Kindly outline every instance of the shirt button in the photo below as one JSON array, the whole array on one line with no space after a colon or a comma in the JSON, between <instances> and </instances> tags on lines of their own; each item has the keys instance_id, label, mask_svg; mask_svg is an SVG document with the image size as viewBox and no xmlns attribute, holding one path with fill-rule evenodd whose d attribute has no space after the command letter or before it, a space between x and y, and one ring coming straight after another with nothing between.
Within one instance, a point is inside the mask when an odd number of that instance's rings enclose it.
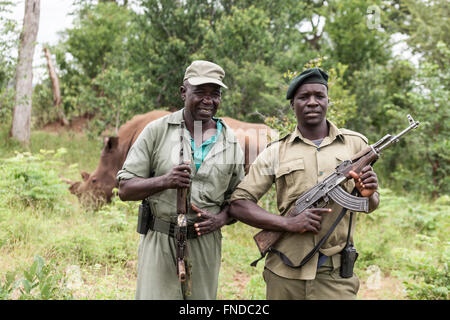
<instances>
[{"instance_id":1,"label":"shirt button","mask_svg":"<svg viewBox=\"0 0 450 320\"><path fill-rule=\"evenodd\" d=\"M319 174L319 176L323 175L323 171L320 171Z\"/></svg>"},{"instance_id":2,"label":"shirt button","mask_svg":"<svg viewBox=\"0 0 450 320\"><path fill-rule=\"evenodd\" d=\"M319 148L321 147L317 148L318 153L321 149Z\"/></svg>"}]
</instances>

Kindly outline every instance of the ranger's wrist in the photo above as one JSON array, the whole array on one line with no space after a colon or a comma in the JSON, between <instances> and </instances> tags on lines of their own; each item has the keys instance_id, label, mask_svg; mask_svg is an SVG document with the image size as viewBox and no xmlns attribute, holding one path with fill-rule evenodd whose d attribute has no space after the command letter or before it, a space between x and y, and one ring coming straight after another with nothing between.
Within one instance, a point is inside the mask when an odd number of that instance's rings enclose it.
<instances>
[{"instance_id":1,"label":"ranger's wrist","mask_svg":"<svg viewBox=\"0 0 450 320\"><path fill-rule=\"evenodd\" d=\"M369 212L371 212L378 208L379 202L379 195L378 191L375 191L369 198Z\"/></svg>"},{"instance_id":2,"label":"ranger's wrist","mask_svg":"<svg viewBox=\"0 0 450 320\"><path fill-rule=\"evenodd\" d=\"M228 210L230 206L227 204L225 205L224 205L218 215L220 216L222 226L226 225L230 225L238 221L232 217L228 214Z\"/></svg>"}]
</instances>

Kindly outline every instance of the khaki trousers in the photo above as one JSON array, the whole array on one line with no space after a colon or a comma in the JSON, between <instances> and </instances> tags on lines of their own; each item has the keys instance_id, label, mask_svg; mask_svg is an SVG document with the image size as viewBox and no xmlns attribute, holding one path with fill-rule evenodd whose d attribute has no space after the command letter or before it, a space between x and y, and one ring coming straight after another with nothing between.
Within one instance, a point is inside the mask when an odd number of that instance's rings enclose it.
<instances>
[{"instance_id":1,"label":"khaki trousers","mask_svg":"<svg viewBox=\"0 0 450 320\"><path fill-rule=\"evenodd\" d=\"M333 267L330 258L326 263L318 269L315 280L304 280L290 279L279 276L267 269L264 270L263 275L266 285L266 300L351 300L355 299L359 288L359 279L355 274L350 278L341 278L339 274L339 267Z\"/></svg>"},{"instance_id":2,"label":"khaki trousers","mask_svg":"<svg viewBox=\"0 0 450 320\"><path fill-rule=\"evenodd\" d=\"M181 284L177 276L176 263L176 243L175 239L163 233L149 230L145 237L141 236L138 255L138 267L136 297L137 300L212 300L216 299L218 286L218 277L221 261L221 234L219 230L204 235L200 237L188 240L189 260L191 267L191 294L186 296L185 286Z\"/></svg>"}]
</instances>

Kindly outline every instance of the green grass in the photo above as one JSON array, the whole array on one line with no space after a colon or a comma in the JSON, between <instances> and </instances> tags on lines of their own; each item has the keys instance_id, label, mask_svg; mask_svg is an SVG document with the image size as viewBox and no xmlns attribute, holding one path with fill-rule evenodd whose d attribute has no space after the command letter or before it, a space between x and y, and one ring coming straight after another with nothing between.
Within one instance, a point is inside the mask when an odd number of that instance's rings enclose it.
<instances>
[{"instance_id":1,"label":"green grass","mask_svg":"<svg viewBox=\"0 0 450 320\"><path fill-rule=\"evenodd\" d=\"M396 298L404 297L410 299L449 299L450 277L449 271L450 251L449 232L450 228L450 197L445 195L432 202L417 195L399 195L389 189L381 189L381 206L370 215L359 217L355 241L360 252L360 257L357 263L357 271L363 280L367 280L369 266L379 266L383 277L387 277L399 282L404 292L397 292Z\"/></svg>"},{"instance_id":2,"label":"green grass","mask_svg":"<svg viewBox=\"0 0 450 320\"><path fill-rule=\"evenodd\" d=\"M65 133L57 135L40 131L33 132L31 144L27 149L7 139L7 127L0 127L0 159L8 159L16 156L16 152L30 152L19 160L9 161L1 160L0 175L0 299L133 299L135 294L138 236L136 229L138 202L122 202L116 197L112 203L96 211L81 207L76 197L69 193L66 185L59 180L60 176L71 179L78 179L80 169L91 172L97 165L101 148L101 142L90 140L81 134ZM379 209L370 215L358 214L355 242L360 255L356 265L356 272L361 280L359 299L448 299L449 282L448 265L450 254L448 238L450 197L444 196L432 202L417 195L400 195L388 189L381 189L381 204ZM223 228L223 253L219 284L218 299L265 299L265 286L262 276L264 261L259 262L257 269L249 265L259 254L252 237L259 231L239 222ZM274 213L276 206L273 189L260 201L260 205ZM379 270L379 287L373 285L373 269ZM61 148L66 148L66 152L56 152Z\"/></svg>"},{"instance_id":3,"label":"green grass","mask_svg":"<svg viewBox=\"0 0 450 320\"><path fill-rule=\"evenodd\" d=\"M85 135L71 131L56 133L51 133L38 130L32 132L30 144L26 149L16 141L8 138L8 132L9 128L5 125L0 125L0 159L8 158L15 156L15 151L28 151L34 154L39 153L41 149L50 150L56 150L60 148L65 148L69 150L61 159L66 165L66 170L60 173L66 178L75 180L81 180L80 171L86 171L90 173L97 167L100 154L103 144L101 139L90 139Z\"/></svg>"},{"instance_id":4,"label":"green grass","mask_svg":"<svg viewBox=\"0 0 450 320\"><path fill-rule=\"evenodd\" d=\"M221 272L219 276L219 299L265 299L265 293L264 282L261 275L263 270L264 263L259 263L257 268L250 267L250 263L259 256L259 252L253 241L253 236L259 230L238 222L222 229L223 239L223 252Z\"/></svg>"},{"instance_id":5,"label":"green grass","mask_svg":"<svg viewBox=\"0 0 450 320\"><path fill-rule=\"evenodd\" d=\"M16 273L15 279L20 280L33 263L36 255L41 256L51 267L53 273L65 277L67 268L74 266L80 268L83 285L73 290L73 297L77 299L134 299L136 271L135 272L138 235L135 231L137 216L137 203L125 203L116 198L114 202L98 211L93 211L80 206L77 198L68 192L68 185L59 180L59 176L79 181L79 171L84 170L92 172L97 166L102 145L99 141L91 140L80 134L68 133L55 134L39 131L33 132L30 146L25 148L7 139L7 129L3 126L0 133L0 159L8 159L16 156L17 152L28 152L32 155L40 157L37 161L28 160L14 164L8 163L8 170L0 170L3 186L0 191L0 288L5 285L7 273ZM57 151L60 147L69 150L56 159L49 150ZM9 298L20 298L20 284L19 284ZM44 195L37 199L37 194Z\"/></svg>"}]
</instances>

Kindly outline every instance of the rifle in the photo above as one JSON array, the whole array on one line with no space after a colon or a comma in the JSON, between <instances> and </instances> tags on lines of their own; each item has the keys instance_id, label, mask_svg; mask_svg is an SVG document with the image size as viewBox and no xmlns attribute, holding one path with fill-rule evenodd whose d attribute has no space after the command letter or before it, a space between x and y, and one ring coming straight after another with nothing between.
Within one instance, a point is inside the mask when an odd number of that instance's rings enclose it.
<instances>
[{"instance_id":1,"label":"rifle","mask_svg":"<svg viewBox=\"0 0 450 320\"><path fill-rule=\"evenodd\" d=\"M409 126L398 134L394 136L388 134L374 144L369 146L353 156L351 160L347 160L338 165L335 169L335 171L309 190L304 193L297 199L293 208L286 216L294 216L300 214L306 209L314 207L323 202L327 204L330 198L344 208L352 211L365 212L369 212L369 199L365 197L359 197L351 195L345 191L340 185L352 178L348 172L353 171L359 173L365 166L373 164L379 158L381 151L396 142L405 134L409 131L418 127L419 123L408 114L407 117L409 122ZM276 231L262 230L253 237L261 254L261 258L252 263L252 267L269 252L275 244L282 236L284 232L280 231Z\"/></svg>"},{"instance_id":2,"label":"rifle","mask_svg":"<svg viewBox=\"0 0 450 320\"><path fill-rule=\"evenodd\" d=\"M177 188L177 221L178 229L176 233L176 246L177 274L181 283L184 283L186 280L186 267L185 258L187 255L187 221L186 217L187 209L187 194L188 188ZM183 164L184 160L183 146L184 134L184 130L185 124L183 119L180 126L180 164Z\"/></svg>"}]
</instances>

